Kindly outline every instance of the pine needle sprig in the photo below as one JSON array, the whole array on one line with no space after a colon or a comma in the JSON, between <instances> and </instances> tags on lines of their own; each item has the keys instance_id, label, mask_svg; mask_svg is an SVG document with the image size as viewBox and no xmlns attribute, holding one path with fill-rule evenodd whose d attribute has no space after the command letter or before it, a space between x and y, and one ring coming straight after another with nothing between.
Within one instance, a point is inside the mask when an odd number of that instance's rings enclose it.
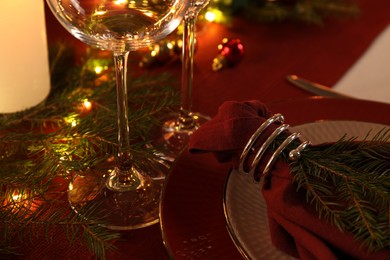
<instances>
[{"instance_id":1,"label":"pine needle sprig","mask_svg":"<svg viewBox=\"0 0 390 260\"><path fill-rule=\"evenodd\" d=\"M326 146L310 147L302 153L300 159L291 163L291 171L294 175L293 179L299 189L306 189L306 197L308 202L313 204L320 217L325 219L343 231L352 233L357 240L372 251L390 248L390 212L390 129L383 129L370 140L357 141L353 138L349 139L342 138L338 142Z\"/></svg>"},{"instance_id":2,"label":"pine needle sprig","mask_svg":"<svg viewBox=\"0 0 390 260\"><path fill-rule=\"evenodd\" d=\"M212 4L216 6L225 13L233 15L241 15L253 21L262 22L300 21L309 24L314 24L321 25L326 17L354 17L358 15L360 11L357 1L341 0L314 0L310 1L304 0L252 0L234 0L232 1L216 1Z\"/></svg>"},{"instance_id":3,"label":"pine needle sprig","mask_svg":"<svg viewBox=\"0 0 390 260\"><path fill-rule=\"evenodd\" d=\"M105 254L107 250L114 250L113 241L120 239L120 234L110 231L97 224L100 220L92 218L94 209L88 209L83 212L89 218L87 220L72 212L63 200L54 201L43 198L43 194L36 194L30 197L26 201L27 205L20 208L20 204L24 201L20 201L12 207L8 207L8 211L2 210L0 216L4 219L3 223L7 227L5 241L10 245L21 243L25 244L29 243L33 244L38 239L42 239L37 234L44 234L45 242L52 243L55 236L62 236L61 233L66 234L70 244L81 244L89 247L92 252L101 259L105 259ZM33 206L34 211L30 211Z\"/></svg>"},{"instance_id":4,"label":"pine needle sprig","mask_svg":"<svg viewBox=\"0 0 390 260\"><path fill-rule=\"evenodd\" d=\"M55 46L55 52L51 48L52 80L53 85L50 94L45 102L31 109L12 114L0 115L0 256L11 254L19 254L23 245L36 243L39 234L49 243L60 234L66 236L70 245L79 244L86 246L99 258L104 259L107 251L116 249L113 242L121 238L118 233L101 227L103 219L94 219L93 214L94 208L85 207L84 219L71 210L67 197L67 188L72 175L81 174L90 170L107 170L107 160L117 153L116 89L113 70L107 69L101 76L95 73L94 66L110 67L111 61L100 57L90 56L79 66L74 66L68 48ZM153 139L153 134L162 121L162 117L177 107L179 98L173 87L173 79L169 74L145 75L136 77L130 75L128 89L129 101L129 116L131 147L136 167L146 171L152 167L159 167L161 150L150 145ZM91 110L85 111L83 105L86 100L92 103Z\"/></svg>"}]
</instances>

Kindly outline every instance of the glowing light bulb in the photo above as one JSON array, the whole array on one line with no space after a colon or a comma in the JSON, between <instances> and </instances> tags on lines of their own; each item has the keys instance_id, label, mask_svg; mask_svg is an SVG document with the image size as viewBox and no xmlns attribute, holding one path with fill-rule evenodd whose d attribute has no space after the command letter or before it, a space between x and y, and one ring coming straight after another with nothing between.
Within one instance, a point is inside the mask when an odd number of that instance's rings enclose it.
<instances>
[{"instance_id":1,"label":"glowing light bulb","mask_svg":"<svg viewBox=\"0 0 390 260\"><path fill-rule=\"evenodd\" d=\"M69 124L73 127L77 126L78 122L78 120L75 115L70 115L72 116L65 117L64 120L67 124Z\"/></svg>"},{"instance_id":2,"label":"glowing light bulb","mask_svg":"<svg viewBox=\"0 0 390 260\"><path fill-rule=\"evenodd\" d=\"M103 72L104 68L103 66L95 66L94 70L96 74L101 74Z\"/></svg>"},{"instance_id":3,"label":"glowing light bulb","mask_svg":"<svg viewBox=\"0 0 390 260\"><path fill-rule=\"evenodd\" d=\"M12 200L15 202L20 202L23 198L24 197L20 194L13 194L12 196Z\"/></svg>"},{"instance_id":4,"label":"glowing light bulb","mask_svg":"<svg viewBox=\"0 0 390 260\"><path fill-rule=\"evenodd\" d=\"M206 21L211 22L223 23L227 22L227 18L224 16L223 12L218 9L214 8L209 8L207 12L205 13L204 18Z\"/></svg>"},{"instance_id":5,"label":"glowing light bulb","mask_svg":"<svg viewBox=\"0 0 390 260\"><path fill-rule=\"evenodd\" d=\"M215 20L216 16L216 14L210 11L207 11L205 15L205 19L210 22L213 22Z\"/></svg>"},{"instance_id":6,"label":"glowing light bulb","mask_svg":"<svg viewBox=\"0 0 390 260\"><path fill-rule=\"evenodd\" d=\"M5 206L10 207L11 211L16 214L20 214L23 216L27 217L38 208L41 203L41 201L36 200L30 192L31 191L25 190L14 190L7 200L4 201L3 206Z\"/></svg>"},{"instance_id":7,"label":"glowing light bulb","mask_svg":"<svg viewBox=\"0 0 390 260\"><path fill-rule=\"evenodd\" d=\"M82 103L83 109L86 111L91 111L92 107L92 101L91 103L88 99L84 99L84 101Z\"/></svg>"},{"instance_id":8,"label":"glowing light bulb","mask_svg":"<svg viewBox=\"0 0 390 260\"><path fill-rule=\"evenodd\" d=\"M168 41L167 46L169 49L173 49L174 47L174 46L170 41L169 43Z\"/></svg>"},{"instance_id":9,"label":"glowing light bulb","mask_svg":"<svg viewBox=\"0 0 390 260\"><path fill-rule=\"evenodd\" d=\"M126 0L118 0L114 1L114 4L118 5L122 5L127 4L128 1Z\"/></svg>"}]
</instances>

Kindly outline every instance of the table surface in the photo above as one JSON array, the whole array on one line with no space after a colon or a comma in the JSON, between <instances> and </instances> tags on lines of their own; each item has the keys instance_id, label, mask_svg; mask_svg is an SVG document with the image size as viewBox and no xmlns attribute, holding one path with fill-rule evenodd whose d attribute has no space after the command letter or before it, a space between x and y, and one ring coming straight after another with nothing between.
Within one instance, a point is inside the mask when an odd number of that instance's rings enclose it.
<instances>
[{"instance_id":1,"label":"table surface","mask_svg":"<svg viewBox=\"0 0 390 260\"><path fill-rule=\"evenodd\" d=\"M390 18L388 11L390 6L389 2L385 0L370 1L360 0L361 13L358 18L346 19L327 19L322 26L318 26L287 22L276 24L260 24L237 18L228 25L210 23L204 25L198 33L198 47L195 57L195 63L193 97L193 110L213 117L222 103L228 100L234 100L238 101L256 99L268 104L307 97L312 95L290 85L284 78L289 74L297 74L303 77L332 86L340 79L368 48L375 37L389 24ZM170 259L164 246L159 224L153 226L139 230L124 232L124 241L117 242L118 249L117 253L107 253L107 259ZM223 38L239 38L245 46L245 55L241 62L230 68L226 68L219 71L212 71L212 61L218 54L217 46ZM95 258L83 248L69 248L63 245L46 245L42 243L28 251L22 259L48 259L48 255L60 259ZM82 55L86 46L75 39L62 28L46 8L47 31L49 43L62 40L73 43L76 47L78 55ZM164 70L171 71L180 82L180 63L170 63L162 67L151 69L157 72Z\"/></svg>"}]
</instances>

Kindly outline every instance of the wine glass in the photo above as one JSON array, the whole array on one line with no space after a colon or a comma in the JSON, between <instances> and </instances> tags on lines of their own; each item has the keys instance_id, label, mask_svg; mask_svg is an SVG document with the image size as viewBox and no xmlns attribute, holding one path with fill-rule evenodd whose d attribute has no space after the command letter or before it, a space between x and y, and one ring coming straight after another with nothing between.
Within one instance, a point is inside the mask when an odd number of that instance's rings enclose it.
<instances>
[{"instance_id":1,"label":"wine glass","mask_svg":"<svg viewBox=\"0 0 390 260\"><path fill-rule=\"evenodd\" d=\"M159 201L162 182L154 180L148 174L134 166L133 159L130 149L130 142L128 118L127 79L127 63L129 52L145 47L163 38L173 31L181 22L188 7L188 1L182 0L46 0L51 10L60 23L74 36L85 43L98 48L112 51L115 65L117 94L118 146L118 152L114 169L104 174L97 174L91 171L74 177L69 185L68 198L73 210L84 217L96 220L107 228L119 230L127 230L145 227L158 222L159 207Z\"/></svg>"},{"instance_id":2,"label":"wine glass","mask_svg":"<svg viewBox=\"0 0 390 260\"><path fill-rule=\"evenodd\" d=\"M179 112L175 117L170 119L165 122L162 128L163 136L163 142L165 143L166 149L165 155L168 160L174 160L187 144L191 134L210 118L203 115L192 111L192 98L194 54L196 37L196 23L199 12L208 4L210 0L190 0L190 5L184 17L184 24L182 50L182 68L181 91L181 102Z\"/></svg>"}]
</instances>

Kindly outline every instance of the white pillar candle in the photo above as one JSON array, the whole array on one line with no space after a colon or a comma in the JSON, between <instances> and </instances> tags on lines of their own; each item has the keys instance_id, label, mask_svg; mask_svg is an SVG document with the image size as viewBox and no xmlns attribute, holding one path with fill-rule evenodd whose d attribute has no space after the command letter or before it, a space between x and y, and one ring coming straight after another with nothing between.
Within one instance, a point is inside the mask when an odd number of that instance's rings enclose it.
<instances>
[{"instance_id":1,"label":"white pillar candle","mask_svg":"<svg viewBox=\"0 0 390 260\"><path fill-rule=\"evenodd\" d=\"M29 0L25 1L17 0L0 0L0 33L1 37L0 44L0 113L10 113L20 111L34 106L42 102L47 96L50 90L50 79L47 42L46 35L44 9L44 0Z\"/></svg>"}]
</instances>

